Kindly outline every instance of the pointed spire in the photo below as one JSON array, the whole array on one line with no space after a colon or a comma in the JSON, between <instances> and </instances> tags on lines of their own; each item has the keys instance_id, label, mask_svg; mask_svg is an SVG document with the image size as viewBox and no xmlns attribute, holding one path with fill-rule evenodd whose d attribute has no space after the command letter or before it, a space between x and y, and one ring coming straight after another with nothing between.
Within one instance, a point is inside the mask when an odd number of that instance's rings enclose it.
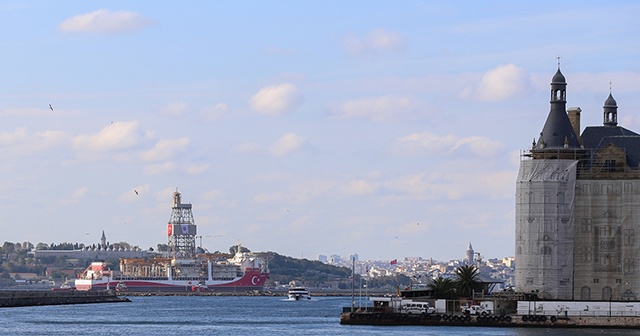
<instances>
[{"instance_id":1,"label":"pointed spire","mask_svg":"<svg viewBox=\"0 0 640 336\"><path fill-rule=\"evenodd\" d=\"M551 86L550 111L542 131L538 142L537 149L550 148L550 149L565 148L579 148L580 144L574 130L566 111L566 80L559 67L559 63L560 57L558 57L558 69L552 79Z\"/></svg>"},{"instance_id":2,"label":"pointed spire","mask_svg":"<svg viewBox=\"0 0 640 336\"><path fill-rule=\"evenodd\" d=\"M603 110L603 124L606 126L617 126L617 110L618 108L616 100L613 97L611 91L609 95L604 103ZM611 90L611 81L610 83L610 92Z\"/></svg>"}]
</instances>

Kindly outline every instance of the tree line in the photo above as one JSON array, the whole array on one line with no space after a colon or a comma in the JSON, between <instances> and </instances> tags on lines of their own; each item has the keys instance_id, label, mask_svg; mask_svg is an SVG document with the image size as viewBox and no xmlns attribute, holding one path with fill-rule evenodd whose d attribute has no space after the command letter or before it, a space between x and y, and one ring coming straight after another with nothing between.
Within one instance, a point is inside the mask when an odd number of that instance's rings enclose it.
<instances>
[{"instance_id":1,"label":"tree line","mask_svg":"<svg viewBox=\"0 0 640 336\"><path fill-rule=\"evenodd\" d=\"M455 299L461 297L472 297L474 292L481 292L485 289L483 283L478 280L479 271L478 268L472 265L461 265L455 269L456 279L444 278L441 276L434 279L433 283L428 284L429 289L432 291L432 297L438 299Z\"/></svg>"}]
</instances>

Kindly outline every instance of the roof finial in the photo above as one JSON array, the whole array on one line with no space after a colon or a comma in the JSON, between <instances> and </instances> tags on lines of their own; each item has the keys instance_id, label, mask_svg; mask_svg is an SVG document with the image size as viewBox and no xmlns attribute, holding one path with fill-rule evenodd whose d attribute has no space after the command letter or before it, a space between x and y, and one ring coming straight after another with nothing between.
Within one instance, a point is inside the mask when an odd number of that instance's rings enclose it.
<instances>
[{"instance_id":1,"label":"roof finial","mask_svg":"<svg viewBox=\"0 0 640 336\"><path fill-rule=\"evenodd\" d=\"M612 91L612 82L611 79L609 83L610 85L610 95Z\"/></svg>"},{"instance_id":2,"label":"roof finial","mask_svg":"<svg viewBox=\"0 0 640 336\"><path fill-rule=\"evenodd\" d=\"M558 70L560 67L560 62L561 56L557 56L557 58Z\"/></svg>"}]
</instances>

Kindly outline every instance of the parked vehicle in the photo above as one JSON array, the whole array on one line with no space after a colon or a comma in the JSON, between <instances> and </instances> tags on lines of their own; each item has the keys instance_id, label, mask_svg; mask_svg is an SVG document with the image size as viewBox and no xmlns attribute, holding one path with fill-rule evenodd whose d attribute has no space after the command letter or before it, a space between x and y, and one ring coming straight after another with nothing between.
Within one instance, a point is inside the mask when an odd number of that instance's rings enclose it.
<instances>
[{"instance_id":1,"label":"parked vehicle","mask_svg":"<svg viewBox=\"0 0 640 336\"><path fill-rule=\"evenodd\" d=\"M482 302L478 305L469 305L461 306L461 310L464 314L471 315L489 315L492 313L493 303L491 302Z\"/></svg>"},{"instance_id":2,"label":"parked vehicle","mask_svg":"<svg viewBox=\"0 0 640 336\"><path fill-rule=\"evenodd\" d=\"M412 314L431 314L435 313L435 308L431 307L428 302L403 302L401 308L401 313Z\"/></svg>"}]
</instances>

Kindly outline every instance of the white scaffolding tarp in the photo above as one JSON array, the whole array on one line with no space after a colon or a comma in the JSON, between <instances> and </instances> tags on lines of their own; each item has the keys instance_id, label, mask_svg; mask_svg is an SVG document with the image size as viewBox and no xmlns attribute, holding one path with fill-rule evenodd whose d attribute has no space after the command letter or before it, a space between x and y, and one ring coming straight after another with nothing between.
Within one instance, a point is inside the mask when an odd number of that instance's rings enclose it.
<instances>
[{"instance_id":1,"label":"white scaffolding tarp","mask_svg":"<svg viewBox=\"0 0 640 336\"><path fill-rule=\"evenodd\" d=\"M521 162L516 188L516 290L524 292L534 292L541 298L567 300L573 299L573 264L574 242L574 211L577 161L573 160L527 160Z\"/></svg>"}]
</instances>

